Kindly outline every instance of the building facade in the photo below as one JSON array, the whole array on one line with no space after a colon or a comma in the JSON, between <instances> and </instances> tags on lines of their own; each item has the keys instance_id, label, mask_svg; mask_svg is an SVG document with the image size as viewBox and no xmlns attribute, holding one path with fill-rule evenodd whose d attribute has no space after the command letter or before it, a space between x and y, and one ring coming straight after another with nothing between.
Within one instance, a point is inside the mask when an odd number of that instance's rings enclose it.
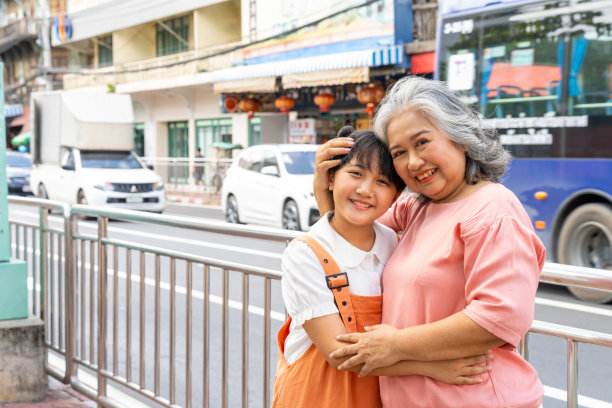
<instances>
[{"instance_id":1,"label":"building facade","mask_svg":"<svg viewBox=\"0 0 612 408\"><path fill-rule=\"evenodd\" d=\"M198 147L205 158L220 154L213 146L246 146L262 143L320 143L333 136L341 125L348 122L358 127L368 127L369 112L382 91L399 77L410 73L429 74L433 73L433 51L437 4L426 0L312 0L308 2L293 0L129 0L66 0L65 13L52 21L51 49L77 50L91 59L78 68L73 57L68 61L69 69L63 76L63 88L68 89L91 89L130 94L134 102L137 154L150 157L195 157Z\"/></svg>"}]
</instances>

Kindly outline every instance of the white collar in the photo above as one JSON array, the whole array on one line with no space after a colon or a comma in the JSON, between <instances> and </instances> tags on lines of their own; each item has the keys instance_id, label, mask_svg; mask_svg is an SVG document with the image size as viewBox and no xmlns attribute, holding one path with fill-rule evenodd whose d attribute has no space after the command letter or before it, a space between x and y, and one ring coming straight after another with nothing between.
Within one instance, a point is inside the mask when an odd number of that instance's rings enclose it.
<instances>
[{"instance_id":1,"label":"white collar","mask_svg":"<svg viewBox=\"0 0 612 408\"><path fill-rule=\"evenodd\" d=\"M391 255L395 246L386 245L385 232L389 233L388 231L384 231L384 227L375 220L374 229L376 235L374 245L370 251L364 251L352 245L336 232L329 222L329 218L334 211L326 213L323 217L312 226L310 232L328 248L333 250L334 259L343 266L348 267L355 267L362 263L365 257L369 254L374 255L381 263L385 264Z\"/></svg>"}]
</instances>

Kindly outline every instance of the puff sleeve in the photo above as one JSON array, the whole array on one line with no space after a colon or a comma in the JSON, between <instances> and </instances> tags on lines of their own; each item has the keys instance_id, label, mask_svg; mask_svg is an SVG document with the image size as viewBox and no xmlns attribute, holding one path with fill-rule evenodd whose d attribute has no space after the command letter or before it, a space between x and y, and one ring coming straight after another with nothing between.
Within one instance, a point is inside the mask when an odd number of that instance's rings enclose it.
<instances>
[{"instance_id":1,"label":"puff sleeve","mask_svg":"<svg viewBox=\"0 0 612 408\"><path fill-rule=\"evenodd\" d=\"M479 325L498 337L515 346L529 329L533 320L535 299L535 295L545 258L545 248L530 225L526 225L511 215L506 215L496 220L488 226L474 231L462 231L465 246L464 269L466 282L465 295L467 305L463 312Z\"/></svg>"},{"instance_id":2,"label":"puff sleeve","mask_svg":"<svg viewBox=\"0 0 612 408\"><path fill-rule=\"evenodd\" d=\"M296 325L302 325L306 321L318 317L338 313L332 292L326 287L325 273L318 259L305 242L294 240L289 245L283 254L281 266L283 276L281 283L283 300L288 313Z\"/></svg>"}]
</instances>

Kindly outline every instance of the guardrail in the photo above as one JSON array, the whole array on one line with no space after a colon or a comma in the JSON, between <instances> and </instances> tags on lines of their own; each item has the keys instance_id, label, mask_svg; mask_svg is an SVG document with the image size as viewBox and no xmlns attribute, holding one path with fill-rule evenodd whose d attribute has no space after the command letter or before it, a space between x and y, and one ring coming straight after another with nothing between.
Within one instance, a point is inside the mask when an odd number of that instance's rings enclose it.
<instances>
[{"instance_id":1,"label":"guardrail","mask_svg":"<svg viewBox=\"0 0 612 408\"><path fill-rule=\"evenodd\" d=\"M273 320L280 326L285 316L272 311L272 284L281 280L279 271L210 258L139 242L118 239L109 229L109 220L127 221L181 229L181 235L188 230L281 242L288 242L300 233L295 232L170 216L76 205L71 208L59 203L38 199L10 197L9 203L40 207L40 219L38 225L11 221L11 234L15 257L28 261L32 283L32 312L45 320L47 347L65 358L65 371L47 365L49 373L106 407L123 408L120 404L109 396L109 383L127 393L165 407L218 406L269 406L273 374L271 368L275 351ZM567 407L577 407L577 379L578 343L587 343L612 348L612 335L542 322L534 321L531 332L564 338L568 341L567 386ZM607 271L547 263L541 277L542 282L612 291L612 279ZM41 272L42 300L37 304L36 258L30 255L26 228L30 236L38 235L39 247L33 246L32 254L40 250L38 266ZM79 216L97 217L96 234L89 234L79 231ZM79 379L80 370L94 374L96 381L93 389ZM61 228L49 226L49 210L59 211ZM529 358L529 335L520 343L523 356ZM257 300L253 290L257 284L264 297ZM222 294L215 296L213 288Z\"/></svg>"}]
</instances>

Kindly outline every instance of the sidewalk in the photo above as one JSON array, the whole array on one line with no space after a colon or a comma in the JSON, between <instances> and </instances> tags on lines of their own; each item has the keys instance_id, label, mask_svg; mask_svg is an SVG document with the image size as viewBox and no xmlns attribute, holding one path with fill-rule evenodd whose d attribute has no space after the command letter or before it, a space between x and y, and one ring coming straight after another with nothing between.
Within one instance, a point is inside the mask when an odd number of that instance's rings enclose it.
<instances>
[{"instance_id":1,"label":"sidewalk","mask_svg":"<svg viewBox=\"0 0 612 408\"><path fill-rule=\"evenodd\" d=\"M213 192L212 187L208 187L201 185L196 186L192 185L173 185L166 187L166 198L169 203L176 203L200 205L205 205L220 206L221 202L220 194Z\"/></svg>"},{"instance_id":2,"label":"sidewalk","mask_svg":"<svg viewBox=\"0 0 612 408\"><path fill-rule=\"evenodd\" d=\"M13 403L0 403L0 408L93 408L97 407L97 404L71 388L71 386L67 384L63 384L52 376L48 376L48 386L46 391L44 400L37 402Z\"/></svg>"}]
</instances>

